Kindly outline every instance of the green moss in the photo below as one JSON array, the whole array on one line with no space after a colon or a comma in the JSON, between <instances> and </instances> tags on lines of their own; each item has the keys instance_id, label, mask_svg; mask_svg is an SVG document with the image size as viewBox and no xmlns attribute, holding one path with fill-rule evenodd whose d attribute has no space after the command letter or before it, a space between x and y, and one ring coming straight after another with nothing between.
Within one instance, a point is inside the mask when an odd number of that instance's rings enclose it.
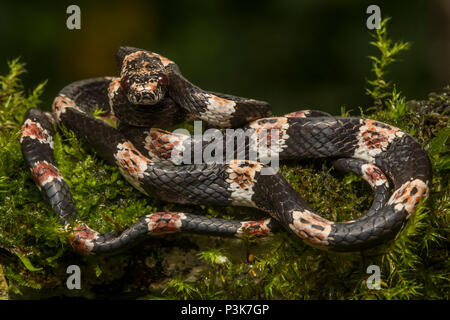
<instances>
[{"instance_id":1,"label":"green moss","mask_svg":"<svg viewBox=\"0 0 450 320\"><path fill-rule=\"evenodd\" d=\"M372 35L375 40L369 43L379 50L379 56L369 56L369 58L372 62L372 71L375 77L373 80L366 80L369 86L366 90L366 93L374 99L374 105L379 112L383 106L383 102L388 102L396 96L395 86L385 78L389 70L389 66L394 62L398 60L398 56L401 52L409 49L411 45L407 42L394 42L387 36L387 25L389 18L382 20L379 28ZM392 87L394 87L394 91L392 91Z\"/></svg>"},{"instance_id":2,"label":"green moss","mask_svg":"<svg viewBox=\"0 0 450 320\"><path fill-rule=\"evenodd\" d=\"M26 109L39 106L39 97L43 90L44 83L27 93L21 85L20 77L26 69L17 59L9 64L10 72L0 79L0 298L34 298L60 295L88 297L134 297L187 299L448 299L449 285L448 233L450 156L448 147L450 132L448 118L450 87L440 94L431 94L429 100L409 102L385 77L389 66L396 58L396 54L408 47L406 43L392 43L386 36L386 21L375 35L375 44L380 51L380 57L372 57L375 80L370 80L368 92L373 98L376 111L368 117L397 126L414 136L427 150L433 165L433 182L429 199L420 204L416 214L393 242L362 253L337 254L318 250L301 243L296 237L283 232L269 239L257 240L250 238L240 240L181 234L150 239L137 248L113 257L79 256L67 243L67 235L52 212L43 201L23 160L18 141L20 125ZM55 138L55 158L73 193L82 220L101 232L121 231L145 214L168 209L240 220L262 216L258 211L246 208L171 205L141 195L124 180L116 169L85 150L71 132L65 130ZM302 197L321 215L331 220L342 221L356 218L369 206L373 198L371 190L360 177L335 171L328 160L302 160L285 162L280 171ZM82 270L82 290L67 290L65 286L67 265L78 264ZM381 290L369 290L365 283L369 275L366 271L371 264L380 265L382 278ZM344 108L341 115L352 115Z\"/></svg>"}]
</instances>

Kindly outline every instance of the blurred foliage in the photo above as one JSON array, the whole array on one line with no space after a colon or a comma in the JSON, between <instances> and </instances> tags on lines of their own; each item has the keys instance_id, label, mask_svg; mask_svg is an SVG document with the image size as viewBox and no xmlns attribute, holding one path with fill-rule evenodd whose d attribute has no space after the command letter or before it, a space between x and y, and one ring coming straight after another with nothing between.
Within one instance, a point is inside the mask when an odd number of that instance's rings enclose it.
<instances>
[{"instance_id":1,"label":"blurred foliage","mask_svg":"<svg viewBox=\"0 0 450 320\"><path fill-rule=\"evenodd\" d=\"M77 1L69 0L55 1L41 0L37 1L0 1L0 37L2 41L0 61L6 61L21 56L33 72L23 78L26 87L32 87L48 78L47 89L42 97L42 108L49 109L53 98L64 85L83 78L117 74L114 56L115 49L122 45L136 46L160 53L176 61L187 78L204 89L251 97L270 102L277 115L305 108L317 108L337 115L342 105L354 107L370 105L370 97L364 95L365 81L370 64L366 57L377 55L376 49L369 45L370 32L366 27L367 5L380 5L382 17L395 16L389 30L395 39L408 39L414 48L402 56L403 62L392 67L390 75L405 94L423 100L427 93L439 90L449 81L450 61L449 51L445 50L449 37L445 3L449 0L378 1L330 0L279 0L242 1L234 0L196 1L180 0ZM66 25L66 8L71 4L78 4L81 9L81 30L67 30ZM7 72L6 66L1 64L0 75Z\"/></svg>"}]
</instances>

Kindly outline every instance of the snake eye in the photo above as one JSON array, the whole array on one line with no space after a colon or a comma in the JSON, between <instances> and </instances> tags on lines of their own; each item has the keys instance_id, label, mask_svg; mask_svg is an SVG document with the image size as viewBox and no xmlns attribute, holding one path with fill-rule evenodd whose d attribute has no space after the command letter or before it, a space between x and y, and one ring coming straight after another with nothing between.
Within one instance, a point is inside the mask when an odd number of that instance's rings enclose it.
<instances>
[{"instance_id":1,"label":"snake eye","mask_svg":"<svg viewBox=\"0 0 450 320\"><path fill-rule=\"evenodd\" d=\"M128 91L130 86L130 81L128 77L129 76L123 76L120 81L120 84L122 88L126 91Z\"/></svg>"},{"instance_id":2,"label":"snake eye","mask_svg":"<svg viewBox=\"0 0 450 320\"><path fill-rule=\"evenodd\" d=\"M166 74L161 72L158 76L158 85L164 88L168 87L169 83L169 80L167 75Z\"/></svg>"}]
</instances>

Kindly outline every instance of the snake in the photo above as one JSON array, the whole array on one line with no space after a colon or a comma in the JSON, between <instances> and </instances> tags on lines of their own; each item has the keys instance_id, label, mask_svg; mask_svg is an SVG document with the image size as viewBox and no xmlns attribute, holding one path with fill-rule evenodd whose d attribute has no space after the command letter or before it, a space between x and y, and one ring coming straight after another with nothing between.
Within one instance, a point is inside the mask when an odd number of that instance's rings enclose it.
<instances>
[{"instance_id":1,"label":"snake","mask_svg":"<svg viewBox=\"0 0 450 320\"><path fill-rule=\"evenodd\" d=\"M394 239L417 208L419 202L428 196L431 179L431 164L426 152L412 136L398 128L379 121L355 117L339 117L317 110L301 110L281 116L273 116L268 102L204 90L187 80L175 62L157 53L133 47L120 47L115 55L119 72L118 76L93 78L76 81L63 88L53 101L51 113L34 108L27 111L21 128L20 139L22 154L41 193L70 235L69 241L75 250L84 254L113 255L133 247L150 236L183 232L223 237L267 237L281 230L291 233L307 244L320 249L339 252L349 252L369 249ZM259 220L245 221L214 218L183 212L164 211L145 215L121 232L99 233L81 221L70 189L57 167L53 153L55 133L62 126L74 132L88 149L118 168L120 172L138 191L169 203L249 207L258 209L267 215ZM259 149L275 155L280 159L329 158L337 169L358 174L370 185L375 199L366 213L354 220L338 222L328 220L318 215L277 170L260 159L247 158L255 144ZM229 129L251 132L240 150L232 150L232 157L213 162L201 161L186 163L181 160L194 154L194 149L205 151L211 146L211 141L166 129L191 120L204 122L225 138Z\"/></svg>"}]
</instances>

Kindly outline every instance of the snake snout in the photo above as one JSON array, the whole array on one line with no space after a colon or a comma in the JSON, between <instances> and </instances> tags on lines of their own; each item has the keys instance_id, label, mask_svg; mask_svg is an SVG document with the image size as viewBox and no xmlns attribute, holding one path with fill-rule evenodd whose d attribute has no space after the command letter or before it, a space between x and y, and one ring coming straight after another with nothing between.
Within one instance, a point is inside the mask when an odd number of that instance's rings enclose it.
<instances>
[{"instance_id":1,"label":"snake snout","mask_svg":"<svg viewBox=\"0 0 450 320\"><path fill-rule=\"evenodd\" d=\"M168 84L168 80L166 75L157 74L157 75L144 79L142 77L138 79L129 79L125 77L122 78L121 84L127 94L128 99L131 103L139 105L152 105L156 104L162 100L166 93Z\"/></svg>"}]
</instances>

